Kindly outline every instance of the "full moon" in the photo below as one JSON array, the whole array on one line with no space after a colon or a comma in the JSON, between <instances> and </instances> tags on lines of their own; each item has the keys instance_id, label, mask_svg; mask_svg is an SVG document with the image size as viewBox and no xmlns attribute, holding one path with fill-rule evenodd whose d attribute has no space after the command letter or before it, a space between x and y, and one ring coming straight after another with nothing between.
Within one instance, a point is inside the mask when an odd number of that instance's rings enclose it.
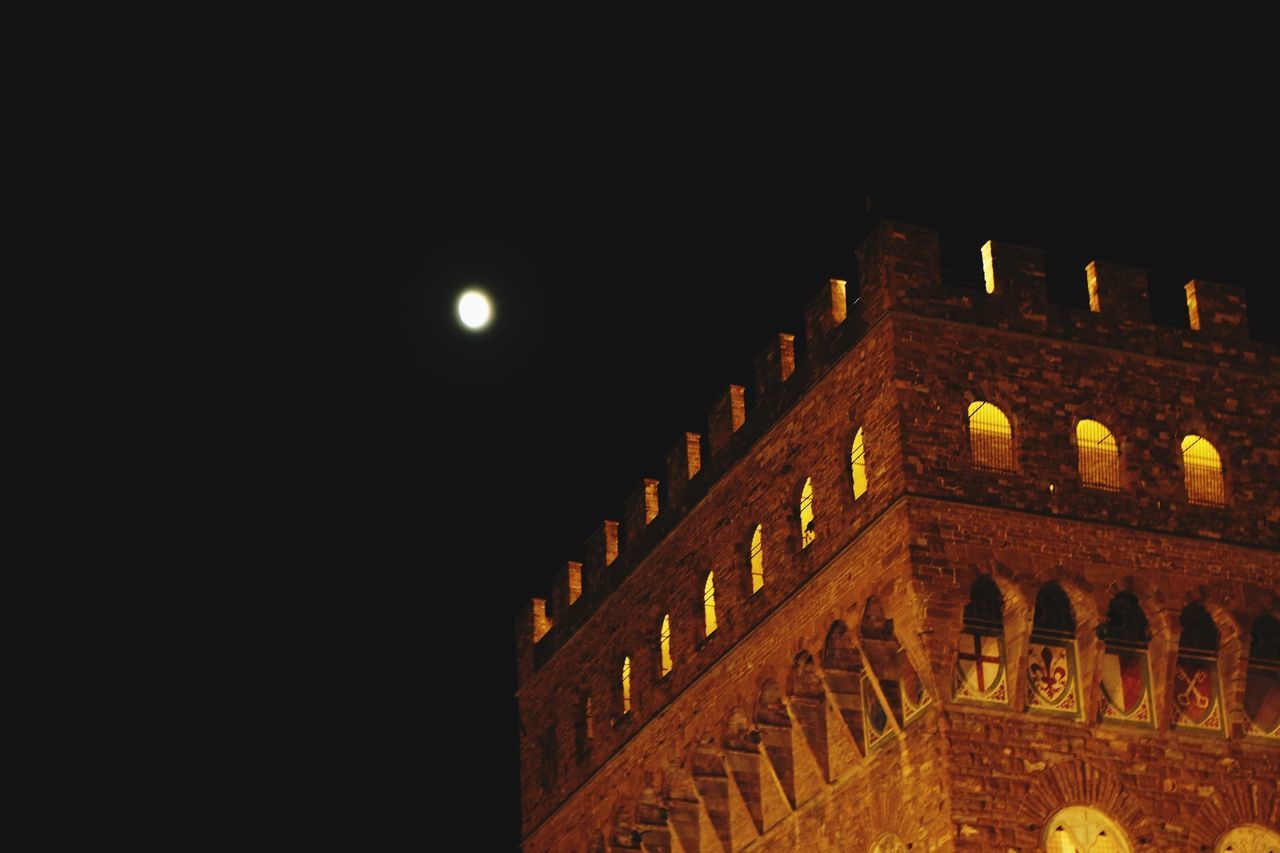
<instances>
[{"instance_id":1,"label":"full moon","mask_svg":"<svg viewBox=\"0 0 1280 853\"><path fill-rule=\"evenodd\" d=\"M491 303L485 294L477 290L468 290L458 299L458 314L463 324L470 329L477 330L487 326L493 314Z\"/></svg>"}]
</instances>

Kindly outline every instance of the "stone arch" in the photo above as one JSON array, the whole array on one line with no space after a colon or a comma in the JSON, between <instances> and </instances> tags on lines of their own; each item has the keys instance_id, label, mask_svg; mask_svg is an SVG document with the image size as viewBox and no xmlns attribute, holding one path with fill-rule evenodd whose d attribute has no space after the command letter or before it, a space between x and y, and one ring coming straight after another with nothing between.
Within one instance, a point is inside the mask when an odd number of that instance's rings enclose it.
<instances>
[{"instance_id":1,"label":"stone arch","mask_svg":"<svg viewBox=\"0 0 1280 853\"><path fill-rule=\"evenodd\" d=\"M956 652L964 626L964 613L971 596L973 587L981 577L989 578L996 586L1002 597L1004 640L1007 661L1021 661L1024 657L1032 620L1034 595L1028 598L1026 590L1011 568L997 560L987 559L959 569L952 615L944 621L936 621L934 639L939 642L940 672L935 685L938 689L937 695L943 696L950 702L955 677L957 661ZM1013 698L1012 707L1021 709L1022 674L1019 666L1010 666L1009 683Z\"/></svg>"},{"instance_id":2,"label":"stone arch","mask_svg":"<svg viewBox=\"0 0 1280 853\"><path fill-rule=\"evenodd\" d=\"M1217 840L1230 829L1241 824L1258 824L1280 831L1280 797L1275 786L1240 780L1223 786L1202 802L1191 824L1188 849L1192 851L1214 851Z\"/></svg>"},{"instance_id":3,"label":"stone arch","mask_svg":"<svg viewBox=\"0 0 1280 853\"><path fill-rule=\"evenodd\" d=\"M1038 850L1044 825L1063 808L1070 805L1087 805L1103 812L1120 826L1134 843L1134 850L1149 849L1152 830L1151 809L1125 790L1118 780L1109 773L1079 759L1068 759L1054 764L1035 776L1018 807L1016 848L1020 850Z\"/></svg>"},{"instance_id":4,"label":"stone arch","mask_svg":"<svg viewBox=\"0 0 1280 853\"><path fill-rule=\"evenodd\" d=\"M1242 731L1244 718L1243 699L1246 681L1252 621L1232 608L1239 603L1228 590L1213 589L1199 602L1208 613L1219 633L1218 648L1218 662L1222 683L1224 707L1229 731L1237 735Z\"/></svg>"}]
</instances>

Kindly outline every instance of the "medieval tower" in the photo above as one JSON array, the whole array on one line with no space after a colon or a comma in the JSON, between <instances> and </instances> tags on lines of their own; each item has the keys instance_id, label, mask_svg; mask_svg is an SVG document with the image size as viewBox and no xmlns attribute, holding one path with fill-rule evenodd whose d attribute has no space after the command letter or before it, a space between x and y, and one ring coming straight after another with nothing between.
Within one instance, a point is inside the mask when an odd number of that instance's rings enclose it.
<instances>
[{"instance_id":1,"label":"medieval tower","mask_svg":"<svg viewBox=\"0 0 1280 853\"><path fill-rule=\"evenodd\" d=\"M1186 285L1189 328L1153 324L1144 271L1097 262L1085 269L1088 311L1048 303L1041 251L997 242L980 247L986 288L960 290L942 282L936 232L883 221L859 248L857 298L833 280L807 306L802 359L785 333L757 358L752 411L733 385L709 409L707 435L685 434L668 456L664 484L645 479L626 501L622 522L606 521L517 625L524 849L528 851L994 851L1280 851L1280 349L1250 339L1243 290L1199 279Z\"/></svg>"}]
</instances>

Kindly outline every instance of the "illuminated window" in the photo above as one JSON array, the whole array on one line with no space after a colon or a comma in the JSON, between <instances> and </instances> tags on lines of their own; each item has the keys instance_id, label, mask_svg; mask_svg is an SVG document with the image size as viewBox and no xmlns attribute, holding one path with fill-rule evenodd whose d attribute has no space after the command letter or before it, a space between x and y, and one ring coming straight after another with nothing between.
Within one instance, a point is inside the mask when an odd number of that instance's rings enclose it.
<instances>
[{"instance_id":1,"label":"illuminated window","mask_svg":"<svg viewBox=\"0 0 1280 853\"><path fill-rule=\"evenodd\" d=\"M976 467L994 470L1013 471L1013 448L1011 427L1005 414L997 407L985 401L975 401L969 405L967 415L972 461Z\"/></svg>"},{"instance_id":2,"label":"illuminated window","mask_svg":"<svg viewBox=\"0 0 1280 853\"><path fill-rule=\"evenodd\" d=\"M1048 853L1131 853L1132 848L1124 834L1105 814L1085 806L1071 806L1059 812L1048 822L1043 840L1044 848Z\"/></svg>"},{"instance_id":3,"label":"illuminated window","mask_svg":"<svg viewBox=\"0 0 1280 853\"><path fill-rule=\"evenodd\" d=\"M815 540L815 523L813 505L813 492L811 478L805 480L802 492L800 506L800 519L802 548L809 546Z\"/></svg>"},{"instance_id":4,"label":"illuminated window","mask_svg":"<svg viewBox=\"0 0 1280 853\"><path fill-rule=\"evenodd\" d=\"M752 589L753 594L764 586L764 571L762 547L762 525L757 525L753 533L750 546L750 562Z\"/></svg>"},{"instance_id":5,"label":"illuminated window","mask_svg":"<svg viewBox=\"0 0 1280 853\"><path fill-rule=\"evenodd\" d=\"M672 670L672 662L670 650L670 616L668 614L663 617L660 630L660 649L661 677L666 675Z\"/></svg>"},{"instance_id":6,"label":"illuminated window","mask_svg":"<svg viewBox=\"0 0 1280 853\"><path fill-rule=\"evenodd\" d=\"M1225 504L1222 467L1219 454L1207 439L1196 435L1187 435L1181 442L1185 484L1189 502L1193 504L1220 506Z\"/></svg>"},{"instance_id":7,"label":"illuminated window","mask_svg":"<svg viewBox=\"0 0 1280 853\"><path fill-rule=\"evenodd\" d=\"M1280 621L1265 612L1255 620L1252 630L1244 702L1245 717L1244 730L1245 735L1280 739Z\"/></svg>"},{"instance_id":8,"label":"illuminated window","mask_svg":"<svg viewBox=\"0 0 1280 853\"><path fill-rule=\"evenodd\" d=\"M715 631L717 626L714 592L713 572L709 572L704 587L704 603L705 625L705 634L709 635Z\"/></svg>"},{"instance_id":9,"label":"illuminated window","mask_svg":"<svg viewBox=\"0 0 1280 853\"><path fill-rule=\"evenodd\" d=\"M1262 827L1246 825L1233 828L1222 837L1215 848L1215 853L1280 853L1280 834Z\"/></svg>"},{"instance_id":10,"label":"illuminated window","mask_svg":"<svg viewBox=\"0 0 1280 853\"><path fill-rule=\"evenodd\" d=\"M867 477L863 431L861 427L856 432L851 452L851 464L853 487L853 492L855 500L862 496L867 491Z\"/></svg>"},{"instance_id":11,"label":"illuminated window","mask_svg":"<svg viewBox=\"0 0 1280 853\"><path fill-rule=\"evenodd\" d=\"M1086 487L1105 490L1116 491L1121 489L1119 454L1116 442L1111 432L1098 421L1084 419L1079 421L1076 428L1078 452L1078 466L1082 483Z\"/></svg>"},{"instance_id":12,"label":"illuminated window","mask_svg":"<svg viewBox=\"0 0 1280 853\"><path fill-rule=\"evenodd\" d=\"M1220 734L1225 730L1217 663L1219 632L1212 619L1201 604L1194 602L1184 608L1180 618L1181 630L1178 653L1175 663L1173 691L1173 723L1175 727Z\"/></svg>"},{"instance_id":13,"label":"illuminated window","mask_svg":"<svg viewBox=\"0 0 1280 853\"><path fill-rule=\"evenodd\" d=\"M622 686L622 703L624 715L630 713L631 709L631 664L630 657L626 656L623 661L621 682Z\"/></svg>"}]
</instances>

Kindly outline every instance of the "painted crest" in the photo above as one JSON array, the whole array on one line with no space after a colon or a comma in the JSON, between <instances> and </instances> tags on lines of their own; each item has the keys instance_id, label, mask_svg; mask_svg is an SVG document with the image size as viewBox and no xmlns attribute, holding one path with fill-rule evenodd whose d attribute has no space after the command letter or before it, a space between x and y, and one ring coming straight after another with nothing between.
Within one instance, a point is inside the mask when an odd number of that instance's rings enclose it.
<instances>
[{"instance_id":1,"label":"painted crest","mask_svg":"<svg viewBox=\"0 0 1280 853\"><path fill-rule=\"evenodd\" d=\"M955 671L954 689L956 698L1007 704L1006 675L1004 663L1004 650L1002 640L999 636L966 630L960 636L960 644Z\"/></svg>"},{"instance_id":2,"label":"painted crest","mask_svg":"<svg viewBox=\"0 0 1280 853\"><path fill-rule=\"evenodd\" d=\"M1173 687L1174 711L1174 724L1183 727L1220 731L1222 726L1218 697L1216 663L1210 659L1179 656L1175 667Z\"/></svg>"},{"instance_id":3,"label":"painted crest","mask_svg":"<svg viewBox=\"0 0 1280 853\"><path fill-rule=\"evenodd\" d=\"M1070 643L1037 641L1034 637L1029 644L1027 671L1028 681L1028 708L1077 714L1080 707L1077 694L1073 647Z\"/></svg>"},{"instance_id":4,"label":"painted crest","mask_svg":"<svg viewBox=\"0 0 1280 853\"><path fill-rule=\"evenodd\" d=\"M1145 652L1125 650L1109 650L1103 655L1101 681L1103 699L1103 715L1105 719L1152 725L1149 679Z\"/></svg>"}]
</instances>

